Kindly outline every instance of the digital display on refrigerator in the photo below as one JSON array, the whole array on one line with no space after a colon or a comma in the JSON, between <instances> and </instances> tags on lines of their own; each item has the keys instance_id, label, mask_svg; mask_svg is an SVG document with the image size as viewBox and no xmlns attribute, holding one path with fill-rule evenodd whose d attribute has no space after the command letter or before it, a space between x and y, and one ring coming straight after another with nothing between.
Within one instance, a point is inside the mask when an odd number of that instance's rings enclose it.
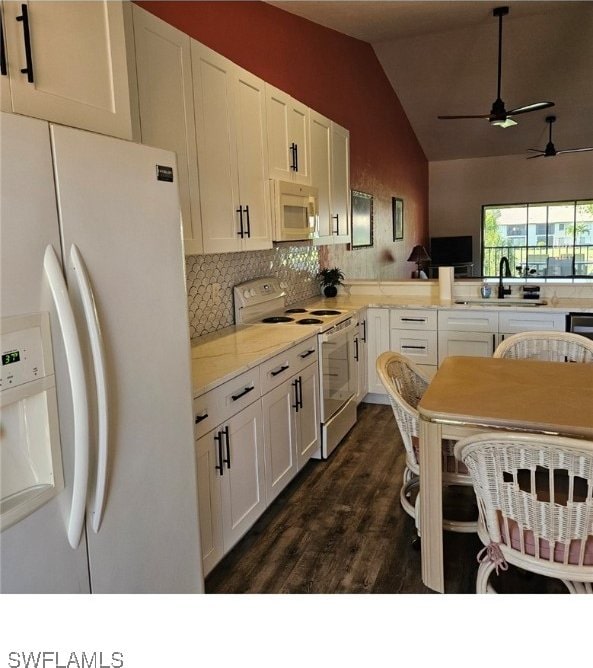
<instances>
[{"instance_id":1,"label":"digital display on refrigerator","mask_svg":"<svg viewBox=\"0 0 593 668\"><path fill-rule=\"evenodd\" d=\"M14 363L20 361L20 351L16 350L5 353L2 353L2 366Z\"/></svg>"}]
</instances>

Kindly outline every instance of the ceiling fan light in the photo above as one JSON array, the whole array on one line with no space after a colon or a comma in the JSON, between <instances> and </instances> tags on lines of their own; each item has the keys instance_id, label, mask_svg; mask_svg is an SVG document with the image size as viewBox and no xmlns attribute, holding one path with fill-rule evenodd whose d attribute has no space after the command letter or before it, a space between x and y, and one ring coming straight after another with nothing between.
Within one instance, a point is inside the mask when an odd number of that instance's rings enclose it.
<instances>
[{"instance_id":1,"label":"ceiling fan light","mask_svg":"<svg viewBox=\"0 0 593 668\"><path fill-rule=\"evenodd\" d=\"M516 123L512 118L507 118L503 120L502 119L494 120L490 121L490 124L496 126L504 128L511 127L517 125L517 121Z\"/></svg>"}]
</instances>

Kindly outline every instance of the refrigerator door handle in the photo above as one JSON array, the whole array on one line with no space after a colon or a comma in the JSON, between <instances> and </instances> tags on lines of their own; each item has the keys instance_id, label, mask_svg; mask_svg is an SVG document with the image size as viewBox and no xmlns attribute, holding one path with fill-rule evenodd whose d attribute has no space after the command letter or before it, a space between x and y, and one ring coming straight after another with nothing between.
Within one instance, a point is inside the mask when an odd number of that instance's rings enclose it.
<instances>
[{"instance_id":1,"label":"refrigerator door handle","mask_svg":"<svg viewBox=\"0 0 593 668\"><path fill-rule=\"evenodd\" d=\"M75 549L79 546L85 514L88 474L89 446L89 418L87 392L82 353L74 316L61 266L53 248L50 244L46 249L44 257L44 270L48 281L61 329L67 361L72 393L74 428L75 457L72 501L67 533L70 546Z\"/></svg>"},{"instance_id":2,"label":"refrigerator door handle","mask_svg":"<svg viewBox=\"0 0 593 668\"><path fill-rule=\"evenodd\" d=\"M108 453L108 390L104 347L102 333L91 283L85 263L77 246L73 244L70 251L70 256L79 288L90 341L96 387L98 432L96 484L90 517L92 530L98 534L101 523L106 492Z\"/></svg>"}]
</instances>

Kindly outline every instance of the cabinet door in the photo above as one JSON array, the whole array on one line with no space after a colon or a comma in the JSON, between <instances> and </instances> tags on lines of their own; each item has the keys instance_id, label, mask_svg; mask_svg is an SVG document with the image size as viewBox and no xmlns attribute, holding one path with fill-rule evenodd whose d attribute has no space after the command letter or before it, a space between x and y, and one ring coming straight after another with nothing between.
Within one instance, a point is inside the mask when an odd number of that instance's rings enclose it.
<instances>
[{"instance_id":1,"label":"cabinet door","mask_svg":"<svg viewBox=\"0 0 593 668\"><path fill-rule=\"evenodd\" d=\"M318 203L319 213L318 238L314 239L314 244L319 245L331 244L333 241L330 212L330 170L331 148L331 121L317 112L311 111L310 116L311 158L311 184L318 189Z\"/></svg>"},{"instance_id":2,"label":"cabinet door","mask_svg":"<svg viewBox=\"0 0 593 668\"><path fill-rule=\"evenodd\" d=\"M286 93L272 86L266 84L266 104L268 135L269 176L280 180L293 181L304 184L311 184L309 147L310 143L309 126L309 109Z\"/></svg>"},{"instance_id":3,"label":"cabinet door","mask_svg":"<svg viewBox=\"0 0 593 668\"><path fill-rule=\"evenodd\" d=\"M366 313L360 318L358 335L359 347L358 378L357 403L360 403L367 393L368 391L368 357L367 334Z\"/></svg>"},{"instance_id":4,"label":"cabinet door","mask_svg":"<svg viewBox=\"0 0 593 668\"><path fill-rule=\"evenodd\" d=\"M200 214L197 156L191 66L190 40L189 36L134 4L133 9L136 58L142 143L173 151L177 154L177 172L182 214L185 254L203 253Z\"/></svg>"},{"instance_id":5,"label":"cabinet door","mask_svg":"<svg viewBox=\"0 0 593 668\"><path fill-rule=\"evenodd\" d=\"M267 504L271 503L294 476L297 471L297 434L294 407L296 403L296 397L295 378L291 378L262 397L262 407L264 426L266 497Z\"/></svg>"},{"instance_id":6,"label":"cabinet door","mask_svg":"<svg viewBox=\"0 0 593 668\"><path fill-rule=\"evenodd\" d=\"M368 392L378 394L387 394L385 389L376 372L376 359L380 354L389 350L390 345L389 310L371 308L367 310L367 340L368 362Z\"/></svg>"},{"instance_id":7,"label":"cabinet door","mask_svg":"<svg viewBox=\"0 0 593 668\"><path fill-rule=\"evenodd\" d=\"M300 382L300 391L302 402L296 415L297 433L297 462L300 471L320 445L319 387L318 364L311 364L299 374Z\"/></svg>"},{"instance_id":8,"label":"cabinet door","mask_svg":"<svg viewBox=\"0 0 593 668\"><path fill-rule=\"evenodd\" d=\"M272 248L271 214L270 209L265 108L265 85L263 81L246 71L237 68L234 97L240 206L243 206L243 250L258 250Z\"/></svg>"},{"instance_id":9,"label":"cabinet door","mask_svg":"<svg viewBox=\"0 0 593 668\"><path fill-rule=\"evenodd\" d=\"M221 477L223 532L223 539L225 554L254 523L266 507L264 477L264 447L263 440L261 403L257 401L230 419L225 425L228 429L228 439L225 439L224 466L224 473Z\"/></svg>"},{"instance_id":10,"label":"cabinet door","mask_svg":"<svg viewBox=\"0 0 593 668\"><path fill-rule=\"evenodd\" d=\"M332 224L337 232L335 243L346 243L350 241L350 194L349 171L349 131L343 128L332 121L331 126L331 194L330 199Z\"/></svg>"},{"instance_id":11,"label":"cabinet door","mask_svg":"<svg viewBox=\"0 0 593 668\"><path fill-rule=\"evenodd\" d=\"M438 356L440 365L445 357L450 356L482 356L487 357L492 356L497 342L497 334L485 332L447 331L438 331Z\"/></svg>"},{"instance_id":12,"label":"cabinet door","mask_svg":"<svg viewBox=\"0 0 593 668\"><path fill-rule=\"evenodd\" d=\"M191 40L191 54L200 186L203 246L206 253L240 251L242 246L239 234L239 201L234 114L234 101L236 65L195 40Z\"/></svg>"},{"instance_id":13,"label":"cabinet door","mask_svg":"<svg viewBox=\"0 0 593 668\"><path fill-rule=\"evenodd\" d=\"M135 109L133 118L130 91L135 89L135 71L127 64L132 62L133 46L126 42L126 30L131 37L131 7L126 3L105 0L69 2L48 2L31 0L27 2L4 2L4 18L13 110L18 113L126 139L137 139L137 119ZM25 21L17 21L24 5L28 16L28 33L30 40L30 64L25 59ZM30 72L23 74L20 70L27 67Z\"/></svg>"},{"instance_id":14,"label":"cabinet door","mask_svg":"<svg viewBox=\"0 0 593 668\"><path fill-rule=\"evenodd\" d=\"M223 539L220 488L221 475L216 467L220 466L218 445L214 439L217 432L213 431L196 440L198 505L199 509L200 531L204 575L207 575L223 556Z\"/></svg>"}]
</instances>

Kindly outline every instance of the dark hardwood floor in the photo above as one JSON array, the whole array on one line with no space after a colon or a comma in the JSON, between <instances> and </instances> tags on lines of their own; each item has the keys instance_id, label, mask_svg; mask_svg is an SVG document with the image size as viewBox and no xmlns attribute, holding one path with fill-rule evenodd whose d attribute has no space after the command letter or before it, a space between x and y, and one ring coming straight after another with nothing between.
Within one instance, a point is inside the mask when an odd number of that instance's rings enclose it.
<instances>
[{"instance_id":1,"label":"dark hardwood floor","mask_svg":"<svg viewBox=\"0 0 593 668\"><path fill-rule=\"evenodd\" d=\"M404 465L404 448L390 406L363 404L359 409L358 423L327 461L311 460L303 471L285 489L252 528L206 579L206 593L384 593L395 594L434 593L421 583L420 554L411 544L415 536L414 521L400 508L399 495ZM476 555L482 546L476 534L445 533L444 543L446 588L449 593L475 593ZM565 593L562 583L537 576L519 572L509 566L509 571L495 581L495 587L503 593ZM466 497L461 501L468 506Z\"/></svg>"}]
</instances>

